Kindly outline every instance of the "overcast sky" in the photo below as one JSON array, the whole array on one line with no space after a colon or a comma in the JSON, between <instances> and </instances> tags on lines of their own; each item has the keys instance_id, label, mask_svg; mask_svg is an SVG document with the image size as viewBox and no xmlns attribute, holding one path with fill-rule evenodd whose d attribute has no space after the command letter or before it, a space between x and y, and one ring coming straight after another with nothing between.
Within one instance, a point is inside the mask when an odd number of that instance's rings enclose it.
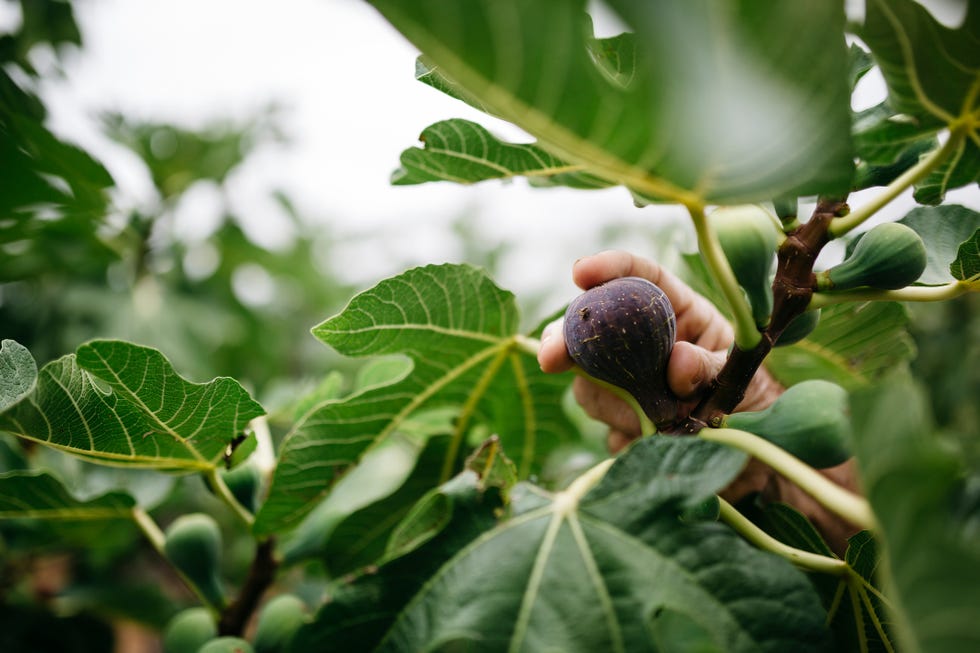
<instances>
[{"instance_id":1,"label":"overcast sky","mask_svg":"<svg viewBox=\"0 0 980 653\"><path fill-rule=\"evenodd\" d=\"M634 209L625 190L583 191L529 189L523 181L506 184L491 182L465 187L442 183L410 187L390 187L388 180L402 150L416 144L417 135L432 122L453 117L476 119L504 137L522 139L519 130L489 118L413 79L416 51L366 4L352 0L289 0L273 3L256 0L176 0L168 1L80 0L74 3L86 45L66 62L67 82L47 88L54 129L84 144L103 159L121 187L121 201L139 202L149 197L149 181L127 153L98 135L92 115L110 109L131 117L196 126L224 118L246 119L272 102L283 107L282 124L292 141L288 147L265 148L232 181L231 195L256 237L273 244L285 233L279 208L268 198L270 189L287 189L307 218L328 222L337 232L383 235L383 241L353 245L332 265L354 280L368 285L411 264L455 260L460 256L445 226L463 211L477 212L489 246L502 239L519 243L497 282L516 291L550 288L572 293L567 271L575 258L593 252L602 225L673 219L679 212L671 208ZM207 189L199 189L182 208L181 228L203 237L217 202ZM969 191L959 200L978 208L977 192ZM869 98L877 91L869 82Z\"/></svg>"}]
</instances>

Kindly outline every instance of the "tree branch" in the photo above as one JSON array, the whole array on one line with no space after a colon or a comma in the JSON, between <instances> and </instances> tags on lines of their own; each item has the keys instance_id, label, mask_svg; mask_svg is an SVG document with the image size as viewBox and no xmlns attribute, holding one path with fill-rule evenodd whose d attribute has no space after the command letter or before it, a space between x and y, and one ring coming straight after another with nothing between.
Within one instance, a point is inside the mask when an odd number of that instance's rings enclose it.
<instances>
[{"instance_id":1,"label":"tree branch","mask_svg":"<svg viewBox=\"0 0 980 653\"><path fill-rule=\"evenodd\" d=\"M722 415L731 413L742 400L751 380L771 350L774 343L792 320L806 310L814 291L815 281L812 269L817 256L829 239L828 230L832 220L847 211L844 199L821 198L809 220L791 232L779 247L777 271L773 285L773 313L768 327L757 344L751 349L743 350L736 345L706 395L679 430L692 433L714 422Z\"/></svg>"},{"instance_id":2,"label":"tree branch","mask_svg":"<svg viewBox=\"0 0 980 653\"><path fill-rule=\"evenodd\" d=\"M262 596L275 579L275 574L278 567L278 561L274 558L275 538L269 538L259 542L246 580L237 597L227 605L220 615L218 623L219 636L241 636L252 614L258 606Z\"/></svg>"}]
</instances>

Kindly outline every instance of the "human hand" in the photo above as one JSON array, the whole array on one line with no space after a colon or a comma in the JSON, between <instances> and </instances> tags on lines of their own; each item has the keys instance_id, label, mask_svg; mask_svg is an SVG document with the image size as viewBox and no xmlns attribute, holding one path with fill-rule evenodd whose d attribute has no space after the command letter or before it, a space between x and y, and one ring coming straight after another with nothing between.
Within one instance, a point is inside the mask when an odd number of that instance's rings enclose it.
<instances>
[{"instance_id":1,"label":"human hand","mask_svg":"<svg viewBox=\"0 0 980 653\"><path fill-rule=\"evenodd\" d=\"M621 251L607 251L577 260L572 269L573 281L584 290L618 277L635 276L650 280L663 290L673 306L676 316L676 343L667 366L667 385L680 400L678 417L683 418L691 412L723 365L729 348L734 340L734 332L730 324L707 299L694 291L675 276L652 261ZM586 413L609 426L608 447L615 453L640 435L640 420L630 405L610 391L580 376L574 380L573 388L576 398ZM565 371L574 366L563 341L561 320L549 325L543 333L538 358L542 370L549 373ZM747 389L745 397L736 410L760 410L771 404L784 389L761 367Z\"/></svg>"}]
</instances>

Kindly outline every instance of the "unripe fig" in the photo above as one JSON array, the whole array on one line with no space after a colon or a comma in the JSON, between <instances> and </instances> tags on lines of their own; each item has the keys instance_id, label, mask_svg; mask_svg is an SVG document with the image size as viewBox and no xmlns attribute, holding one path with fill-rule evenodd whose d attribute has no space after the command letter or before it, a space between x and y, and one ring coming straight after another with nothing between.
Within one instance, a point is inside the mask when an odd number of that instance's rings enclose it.
<instances>
[{"instance_id":1,"label":"unripe fig","mask_svg":"<svg viewBox=\"0 0 980 653\"><path fill-rule=\"evenodd\" d=\"M222 470L221 475L223 480L237 501L250 512L254 514L257 508L258 496L261 483L261 473L256 466L246 461L231 470Z\"/></svg>"},{"instance_id":2,"label":"unripe fig","mask_svg":"<svg viewBox=\"0 0 980 653\"><path fill-rule=\"evenodd\" d=\"M902 224L891 222L877 225L863 235L857 242L849 256L840 264L816 275L818 290L845 290L863 286L885 290L904 288L918 279L926 268L927 256L925 245L919 235L912 229Z\"/></svg>"},{"instance_id":3,"label":"unripe fig","mask_svg":"<svg viewBox=\"0 0 980 653\"><path fill-rule=\"evenodd\" d=\"M670 302L661 289L648 280L636 277L625 277L606 282L587 291L575 299L566 310L564 322L564 339L571 358L589 375L626 390L636 399L642 409L659 429L670 425L677 415L677 400L668 389L666 375L667 365L675 340L676 318Z\"/></svg>"},{"instance_id":4,"label":"unripe fig","mask_svg":"<svg viewBox=\"0 0 980 653\"><path fill-rule=\"evenodd\" d=\"M165 534L164 550L168 559L197 589L208 602L215 606L223 606L225 602L224 592L219 574L222 543L220 529L212 517L202 512L179 516L168 528Z\"/></svg>"},{"instance_id":5,"label":"unripe fig","mask_svg":"<svg viewBox=\"0 0 980 653\"><path fill-rule=\"evenodd\" d=\"M198 653L255 653L253 648L246 640L236 637L225 636L214 639L208 642L198 650Z\"/></svg>"},{"instance_id":6,"label":"unripe fig","mask_svg":"<svg viewBox=\"0 0 980 653\"><path fill-rule=\"evenodd\" d=\"M295 633L307 620L307 608L305 603L295 595L287 594L281 594L269 600L259 613L253 645L256 653L280 653L286 650L286 646Z\"/></svg>"},{"instance_id":7,"label":"unripe fig","mask_svg":"<svg viewBox=\"0 0 980 653\"><path fill-rule=\"evenodd\" d=\"M716 209L708 217L709 223L715 231L725 254L739 284L744 290L752 309L753 316L758 326L763 327L768 323L772 308L772 296L770 275L775 260L774 256L778 245L778 235L773 220L761 207L746 205Z\"/></svg>"},{"instance_id":8,"label":"unripe fig","mask_svg":"<svg viewBox=\"0 0 980 653\"><path fill-rule=\"evenodd\" d=\"M724 418L723 425L735 429L751 432L777 445L813 467L820 469L838 465L850 458L851 427L849 417L847 392L836 384L822 380L808 380L792 386L764 411L735 413Z\"/></svg>"},{"instance_id":9,"label":"unripe fig","mask_svg":"<svg viewBox=\"0 0 980 653\"><path fill-rule=\"evenodd\" d=\"M784 346L793 344L808 336L815 329L819 322L820 316L820 309L806 311L799 315L792 320L774 342L774 346Z\"/></svg>"},{"instance_id":10,"label":"unripe fig","mask_svg":"<svg viewBox=\"0 0 980 653\"><path fill-rule=\"evenodd\" d=\"M197 651L207 642L218 635L217 626L213 617L208 609L201 607L192 607L184 610L175 615L168 623L163 632L162 643L164 653L184 653L188 651Z\"/></svg>"}]
</instances>

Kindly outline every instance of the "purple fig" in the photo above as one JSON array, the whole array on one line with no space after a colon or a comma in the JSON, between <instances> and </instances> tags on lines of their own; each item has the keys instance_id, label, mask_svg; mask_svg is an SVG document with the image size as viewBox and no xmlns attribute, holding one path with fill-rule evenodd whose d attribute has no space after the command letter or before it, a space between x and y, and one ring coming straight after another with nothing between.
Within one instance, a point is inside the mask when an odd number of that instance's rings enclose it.
<instances>
[{"instance_id":1,"label":"purple fig","mask_svg":"<svg viewBox=\"0 0 980 653\"><path fill-rule=\"evenodd\" d=\"M608 281L585 292L569 305L564 318L564 339L571 358L590 376L619 387L630 393L659 430L664 430L676 420L677 398L668 390L666 374L668 361L675 342L676 320L674 311L664 292L652 282L636 277L625 277Z\"/></svg>"}]
</instances>

